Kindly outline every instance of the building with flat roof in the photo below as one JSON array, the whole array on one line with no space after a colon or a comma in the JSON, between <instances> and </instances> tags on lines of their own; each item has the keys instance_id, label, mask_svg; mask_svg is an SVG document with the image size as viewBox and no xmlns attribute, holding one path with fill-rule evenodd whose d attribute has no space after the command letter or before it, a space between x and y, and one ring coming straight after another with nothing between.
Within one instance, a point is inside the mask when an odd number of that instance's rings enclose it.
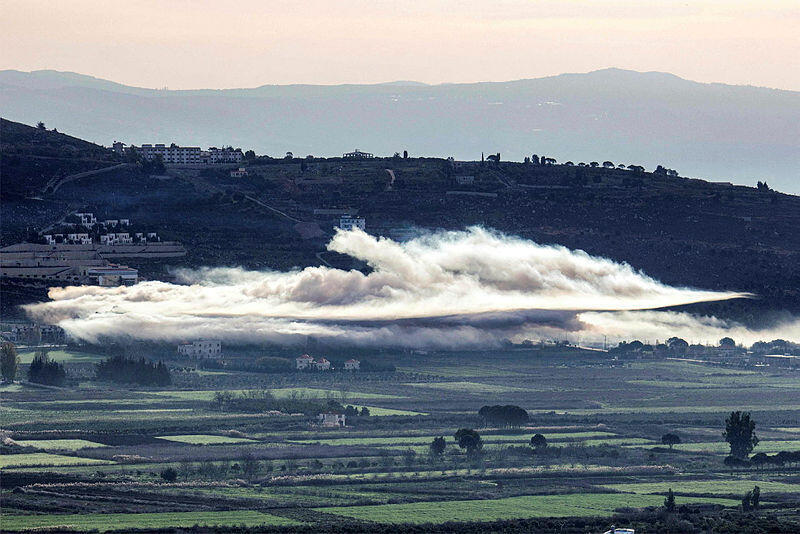
<instances>
[{"instance_id":1,"label":"building with flat roof","mask_svg":"<svg viewBox=\"0 0 800 534\"><path fill-rule=\"evenodd\" d=\"M344 153L342 157L346 159L373 159L374 157L373 153L363 152L358 149L356 149L352 152Z\"/></svg>"},{"instance_id":2,"label":"building with flat roof","mask_svg":"<svg viewBox=\"0 0 800 534\"><path fill-rule=\"evenodd\" d=\"M343 215L339 220L338 227L343 230L352 230L354 229L365 230L365 218L361 217L356 217L348 215Z\"/></svg>"},{"instance_id":3,"label":"building with flat roof","mask_svg":"<svg viewBox=\"0 0 800 534\"><path fill-rule=\"evenodd\" d=\"M179 345L177 349L178 354L192 358L218 358L222 355L221 345L221 341L217 340L196 340L191 342L185 342Z\"/></svg>"}]
</instances>

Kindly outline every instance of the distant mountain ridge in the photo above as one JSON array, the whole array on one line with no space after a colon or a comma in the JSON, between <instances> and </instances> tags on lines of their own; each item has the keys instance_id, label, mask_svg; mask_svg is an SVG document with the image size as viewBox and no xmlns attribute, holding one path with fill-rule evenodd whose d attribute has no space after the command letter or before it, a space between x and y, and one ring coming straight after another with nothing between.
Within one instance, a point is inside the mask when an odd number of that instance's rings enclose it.
<instances>
[{"instance_id":1,"label":"distant mountain ridge","mask_svg":"<svg viewBox=\"0 0 800 534\"><path fill-rule=\"evenodd\" d=\"M755 87L693 82L668 73L606 69L592 72L513 81L429 85L405 81L366 85L270 85L239 89L160 90L132 87L80 74L51 71L0 71L0 108L4 117L33 124L40 120L79 137L107 145L116 139L128 143L163 142L207 146L229 144L276 156L291 150L295 155L334 155L357 148L382 155L407 150L414 155L454 156L458 159L478 159L482 153L500 152L503 158L519 160L534 152L565 161L604 161L641 164L650 169L661 163L685 175L748 184L764 179L779 190L800 193L800 92Z\"/></svg>"}]
</instances>

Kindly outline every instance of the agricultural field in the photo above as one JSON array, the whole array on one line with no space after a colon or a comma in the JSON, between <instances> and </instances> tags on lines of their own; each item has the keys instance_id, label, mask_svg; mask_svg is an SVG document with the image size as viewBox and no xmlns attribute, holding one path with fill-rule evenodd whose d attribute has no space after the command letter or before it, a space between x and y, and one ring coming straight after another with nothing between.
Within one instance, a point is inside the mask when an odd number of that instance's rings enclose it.
<instances>
[{"instance_id":1,"label":"agricultural field","mask_svg":"<svg viewBox=\"0 0 800 534\"><path fill-rule=\"evenodd\" d=\"M175 529L200 525L286 531L345 526L355 532L387 527L401 532L403 523L434 530L454 521L466 529L496 521L516 521L513 532L527 532L556 519L564 532L602 532L612 524L636 526L644 533L647 525L663 520L666 494L672 488L682 517L716 521L740 513L742 496L760 486L762 514L777 514L790 525L799 520L800 470L795 463L732 467L722 463L730 448L722 438L726 414L733 410L751 411L760 440L752 454L800 451L800 405L796 399L800 378L791 371L749 370L681 361L617 362L572 349L556 350L376 354L364 356L394 367L393 371L346 373L249 372L238 369L199 370L181 360L169 360L173 385L151 387L93 381L94 359L75 357L66 364L71 379L64 388L41 388L22 382L0 388L3 448L0 457L3 532L45 529L86 531L136 528ZM512 405L527 409L528 421L510 426L482 419L477 411L485 405ZM454 437L458 429L474 429L482 446L474 452L461 447ZM317 414L347 408L346 426L321 427ZM667 432L680 436L671 449L661 443ZM258 408L261 391L277 407ZM532 447L531 439L541 433L547 446ZM443 449L434 454L431 443L444 436ZM240 397L251 404L226 404L224 399Z\"/></svg>"}]
</instances>

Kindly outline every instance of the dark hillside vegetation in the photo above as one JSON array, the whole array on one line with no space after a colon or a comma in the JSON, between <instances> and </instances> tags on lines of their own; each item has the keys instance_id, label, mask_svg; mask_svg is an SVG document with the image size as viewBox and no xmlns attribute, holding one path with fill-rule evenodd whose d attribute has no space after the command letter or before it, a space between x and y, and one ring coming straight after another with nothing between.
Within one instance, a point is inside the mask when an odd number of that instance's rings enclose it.
<instances>
[{"instance_id":1,"label":"dark hillside vegetation","mask_svg":"<svg viewBox=\"0 0 800 534\"><path fill-rule=\"evenodd\" d=\"M680 177L671 172L645 172L634 163L609 162L536 165L514 161L452 163L440 158L376 158L372 160L261 157L247 162L248 177L231 179L228 168L204 169L167 169L168 177L152 177L135 166L63 184L56 195L43 195L42 199L4 197L3 246L26 238L26 231L44 228L72 210L83 209L117 217L126 216L169 240L179 240L189 251L180 266L241 266L254 269L286 269L326 263L341 268L365 268L360 262L325 250L337 216L314 213L319 209L342 209L366 217L368 232L398 239L422 229L462 229L470 225L480 225L545 244L556 244L625 262L670 285L754 293L758 298L692 306L694 311L742 320L757 326L780 318L782 313L800 311L800 197L779 193L764 185L757 188ZM170 280L171 276L168 262L128 261L147 278ZM4 312L36 293L16 288L4 304ZM4 181L25 180L18 167L4 173ZM315 237L300 233L297 220L316 230ZM51 135L71 146L71 137L45 132L49 139ZM36 128L22 127L24 135L38 136ZM474 176L472 183L458 184L459 176Z\"/></svg>"},{"instance_id":2,"label":"dark hillside vegetation","mask_svg":"<svg viewBox=\"0 0 800 534\"><path fill-rule=\"evenodd\" d=\"M4 196L37 193L44 189L51 179L110 166L117 162L113 154L101 146L52 130L46 129L46 124L39 127L33 127L0 118L0 171Z\"/></svg>"}]
</instances>

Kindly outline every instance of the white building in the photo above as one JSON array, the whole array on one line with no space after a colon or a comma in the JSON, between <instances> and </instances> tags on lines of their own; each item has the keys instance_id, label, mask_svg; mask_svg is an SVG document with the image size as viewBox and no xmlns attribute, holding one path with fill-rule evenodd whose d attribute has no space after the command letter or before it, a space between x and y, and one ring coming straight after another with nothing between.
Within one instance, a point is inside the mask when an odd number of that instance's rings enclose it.
<instances>
[{"instance_id":1,"label":"white building","mask_svg":"<svg viewBox=\"0 0 800 534\"><path fill-rule=\"evenodd\" d=\"M344 362L344 369L347 370L359 370L360 368L360 361L355 359L351 359Z\"/></svg>"},{"instance_id":2,"label":"white building","mask_svg":"<svg viewBox=\"0 0 800 534\"><path fill-rule=\"evenodd\" d=\"M309 369L322 370L331 370L331 362L324 358L315 359L307 354L304 354L296 358L296 369L301 370Z\"/></svg>"},{"instance_id":3,"label":"white building","mask_svg":"<svg viewBox=\"0 0 800 534\"><path fill-rule=\"evenodd\" d=\"M162 144L143 144L139 149L142 157L148 160L154 160L159 155L165 164L199 164L203 163L203 155L200 147L182 147L173 143L169 146Z\"/></svg>"},{"instance_id":4,"label":"white building","mask_svg":"<svg viewBox=\"0 0 800 534\"><path fill-rule=\"evenodd\" d=\"M248 175L246 168L242 167L240 167L236 170L231 170L229 175L233 178L240 178Z\"/></svg>"},{"instance_id":5,"label":"white building","mask_svg":"<svg viewBox=\"0 0 800 534\"><path fill-rule=\"evenodd\" d=\"M348 159L371 159L375 156L371 153L363 152L356 148L353 152L345 153L343 154L343 158Z\"/></svg>"},{"instance_id":6,"label":"white building","mask_svg":"<svg viewBox=\"0 0 800 534\"><path fill-rule=\"evenodd\" d=\"M217 358L221 356L221 341L217 340L196 340L191 342L185 342L178 346L178 354L192 358Z\"/></svg>"},{"instance_id":7,"label":"white building","mask_svg":"<svg viewBox=\"0 0 800 534\"><path fill-rule=\"evenodd\" d=\"M343 414L329 412L327 413L320 413L317 418L320 425L324 427L346 427L346 416Z\"/></svg>"},{"instance_id":8,"label":"white building","mask_svg":"<svg viewBox=\"0 0 800 534\"><path fill-rule=\"evenodd\" d=\"M306 369L312 367L315 359L307 354L304 354L296 358L296 369L301 370Z\"/></svg>"},{"instance_id":9,"label":"white building","mask_svg":"<svg viewBox=\"0 0 800 534\"><path fill-rule=\"evenodd\" d=\"M241 149L211 147L204 155L207 163L217 164L218 163L240 163L244 157Z\"/></svg>"},{"instance_id":10,"label":"white building","mask_svg":"<svg viewBox=\"0 0 800 534\"><path fill-rule=\"evenodd\" d=\"M338 227L343 230L349 230L356 229L365 230L365 220L363 217L359 217L347 215L343 215L345 216L340 217Z\"/></svg>"},{"instance_id":11,"label":"white building","mask_svg":"<svg viewBox=\"0 0 800 534\"><path fill-rule=\"evenodd\" d=\"M112 264L102 267L94 267L88 268L86 272L87 276L95 280L98 285L107 287L112 286L127 285L127 286L136 284L138 281L138 270L130 267Z\"/></svg>"},{"instance_id":12,"label":"white building","mask_svg":"<svg viewBox=\"0 0 800 534\"><path fill-rule=\"evenodd\" d=\"M81 225L90 228L94 226L97 222L96 216L92 213L86 212L81 212L79 213L75 213L75 216L81 220Z\"/></svg>"},{"instance_id":13,"label":"white building","mask_svg":"<svg viewBox=\"0 0 800 534\"><path fill-rule=\"evenodd\" d=\"M471 175L461 175L455 177L455 180L458 185L471 185L474 183L475 177Z\"/></svg>"}]
</instances>

